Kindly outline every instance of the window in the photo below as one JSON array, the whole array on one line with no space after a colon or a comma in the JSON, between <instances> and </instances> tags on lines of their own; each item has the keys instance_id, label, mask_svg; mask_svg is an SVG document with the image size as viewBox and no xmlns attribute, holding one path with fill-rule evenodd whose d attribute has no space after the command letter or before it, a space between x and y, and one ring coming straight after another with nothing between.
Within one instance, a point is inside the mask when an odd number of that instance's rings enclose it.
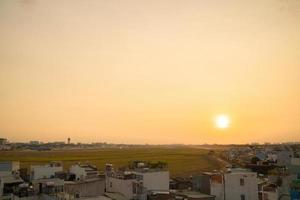
<instances>
[{"instance_id":1,"label":"window","mask_svg":"<svg viewBox=\"0 0 300 200\"><path fill-rule=\"evenodd\" d=\"M112 187L112 182L110 182L110 187Z\"/></svg>"},{"instance_id":2,"label":"window","mask_svg":"<svg viewBox=\"0 0 300 200\"><path fill-rule=\"evenodd\" d=\"M243 186L244 186L245 182L244 183L244 178L241 178L240 181L240 185Z\"/></svg>"},{"instance_id":3,"label":"window","mask_svg":"<svg viewBox=\"0 0 300 200\"><path fill-rule=\"evenodd\" d=\"M246 200L245 195L243 194L240 196L241 200Z\"/></svg>"}]
</instances>

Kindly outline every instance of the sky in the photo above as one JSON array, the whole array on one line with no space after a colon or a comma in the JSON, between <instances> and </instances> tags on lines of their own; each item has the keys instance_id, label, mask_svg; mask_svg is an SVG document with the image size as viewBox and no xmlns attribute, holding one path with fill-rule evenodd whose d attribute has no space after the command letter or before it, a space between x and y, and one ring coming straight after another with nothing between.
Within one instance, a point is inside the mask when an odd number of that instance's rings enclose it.
<instances>
[{"instance_id":1,"label":"sky","mask_svg":"<svg viewBox=\"0 0 300 200\"><path fill-rule=\"evenodd\" d=\"M0 0L0 137L5 137L12 141L66 141L69 136L72 142L103 142L145 144L179 144L275 142L300 141L300 0L253 0L249 1L229 0L112 0L108 1L104 0ZM214 120L220 114L227 115L230 119L230 127L223 129L216 127Z\"/></svg>"}]
</instances>

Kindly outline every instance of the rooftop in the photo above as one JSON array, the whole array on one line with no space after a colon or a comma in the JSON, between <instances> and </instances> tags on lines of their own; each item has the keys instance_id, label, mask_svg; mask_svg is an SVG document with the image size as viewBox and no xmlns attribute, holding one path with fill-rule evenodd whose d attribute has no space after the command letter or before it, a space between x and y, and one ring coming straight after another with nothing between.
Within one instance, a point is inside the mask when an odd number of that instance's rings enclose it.
<instances>
[{"instance_id":1,"label":"rooftop","mask_svg":"<svg viewBox=\"0 0 300 200\"><path fill-rule=\"evenodd\" d=\"M121 194L120 193L116 193L106 192L105 195L106 196L114 200L127 200L127 198Z\"/></svg>"},{"instance_id":2,"label":"rooftop","mask_svg":"<svg viewBox=\"0 0 300 200\"><path fill-rule=\"evenodd\" d=\"M32 181L33 185L35 183L42 183L52 185L64 185L64 180L57 178L49 178L47 179L40 179L34 180Z\"/></svg>"},{"instance_id":3,"label":"rooftop","mask_svg":"<svg viewBox=\"0 0 300 200\"><path fill-rule=\"evenodd\" d=\"M185 196L189 198L192 198L196 199L201 198L212 198L216 196L201 193L201 192L187 190L183 190L181 191L177 191L173 192L176 194L174 195Z\"/></svg>"},{"instance_id":4,"label":"rooftop","mask_svg":"<svg viewBox=\"0 0 300 200\"><path fill-rule=\"evenodd\" d=\"M246 174L244 173L251 174L258 174L256 172L252 172L251 170L243 168L229 168L226 172L226 173L239 174Z\"/></svg>"}]
</instances>

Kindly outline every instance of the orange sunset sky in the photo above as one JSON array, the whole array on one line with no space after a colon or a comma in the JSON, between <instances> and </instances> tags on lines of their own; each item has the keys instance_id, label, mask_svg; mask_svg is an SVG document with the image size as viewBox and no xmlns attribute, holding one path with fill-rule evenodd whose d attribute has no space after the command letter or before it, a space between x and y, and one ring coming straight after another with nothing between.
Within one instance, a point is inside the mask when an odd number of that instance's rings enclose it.
<instances>
[{"instance_id":1,"label":"orange sunset sky","mask_svg":"<svg viewBox=\"0 0 300 200\"><path fill-rule=\"evenodd\" d=\"M209 143L232 143L300 141L300 0L254 0L248 1L226 0L109 0L59 0L0 0L0 137L5 137L12 141L65 141L69 136L73 142L98 142L163 144L176 143L196 144ZM230 119L230 127L221 129L216 126L214 120L219 114L226 114Z\"/></svg>"}]
</instances>

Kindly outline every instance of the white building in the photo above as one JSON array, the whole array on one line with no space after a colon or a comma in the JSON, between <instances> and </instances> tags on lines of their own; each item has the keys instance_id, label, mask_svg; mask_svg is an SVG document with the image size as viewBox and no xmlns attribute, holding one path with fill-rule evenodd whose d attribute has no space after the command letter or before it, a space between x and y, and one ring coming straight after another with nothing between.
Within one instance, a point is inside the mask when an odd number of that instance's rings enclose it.
<instances>
[{"instance_id":1,"label":"white building","mask_svg":"<svg viewBox=\"0 0 300 200\"><path fill-rule=\"evenodd\" d=\"M134 162L134 166L131 166L130 169L122 171L114 171L111 165L106 165L106 172L105 170L106 178L106 192L115 192L120 193L129 199L146 199L146 194L152 191L169 192L169 172L166 168L164 164L160 163L158 165L140 162Z\"/></svg>"},{"instance_id":2,"label":"white building","mask_svg":"<svg viewBox=\"0 0 300 200\"><path fill-rule=\"evenodd\" d=\"M143 186L144 187L145 187L147 191L169 191L169 171L158 169L152 169L147 168L143 169L137 169L132 172L136 175L136 179L142 182Z\"/></svg>"},{"instance_id":3,"label":"white building","mask_svg":"<svg viewBox=\"0 0 300 200\"><path fill-rule=\"evenodd\" d=\"M99 175L99 173L96 167L88 164L76 164L71 166L69 172L75 175L75 178L77 181L82 180L93 178L97 178Z\"/></svg>"},{"instance_id":4,"label":"white building","mask_svg":"<svg viewBox=\"0 0 300 200\"><path fill-rule=\"evenodd\" d=\"M249 171L245 169L233 168L224 173L220 172L205 173L201 176L195 177L193 181L193 186L195 190L198 190L204 193L216 196L215 200L258 200L258 184L257 173Z\"/></svg>"},{"instance_id":5,"label":"white building","mask_svg":"<svg viewBox=\"0 0 300 200\"><path fill-rule=\"evenodd\" d=\"M225 194L225 200L258 200L258 181L257 174L256 172L252 172L245 169L241 169L235 168L237 169L232 169L225 173L224 172Z\"/></svg>"},{"instance_id":6,"label":"white building","mask_svg":"<svg viewBox=\"0 0 300 200\"><path fill-rule=\"evenodd\" d=\"M44 165L32 165L30 168L30 179L32 180L43 179L54 178L56 172L61 172L63 171L63 167L61 163L62 162L51 162L50 164Z\"/></svg>"},{"instance_id":7,"label":"white building","mask_svg":"<svg viewBox=\"0 0 300 200\"><path fill-rule=\"evenodd\" d=\"M112 175L106 176L106 192L114 193L118 193L122 194L125 198L129 199L133 199L138 193L137 189L137 185L135 185L136 181L135 176L132 175L134 174L129 175L129 174L123 176L119 175L114 175L110 174Z\"/></svg>"}]
</instances>

